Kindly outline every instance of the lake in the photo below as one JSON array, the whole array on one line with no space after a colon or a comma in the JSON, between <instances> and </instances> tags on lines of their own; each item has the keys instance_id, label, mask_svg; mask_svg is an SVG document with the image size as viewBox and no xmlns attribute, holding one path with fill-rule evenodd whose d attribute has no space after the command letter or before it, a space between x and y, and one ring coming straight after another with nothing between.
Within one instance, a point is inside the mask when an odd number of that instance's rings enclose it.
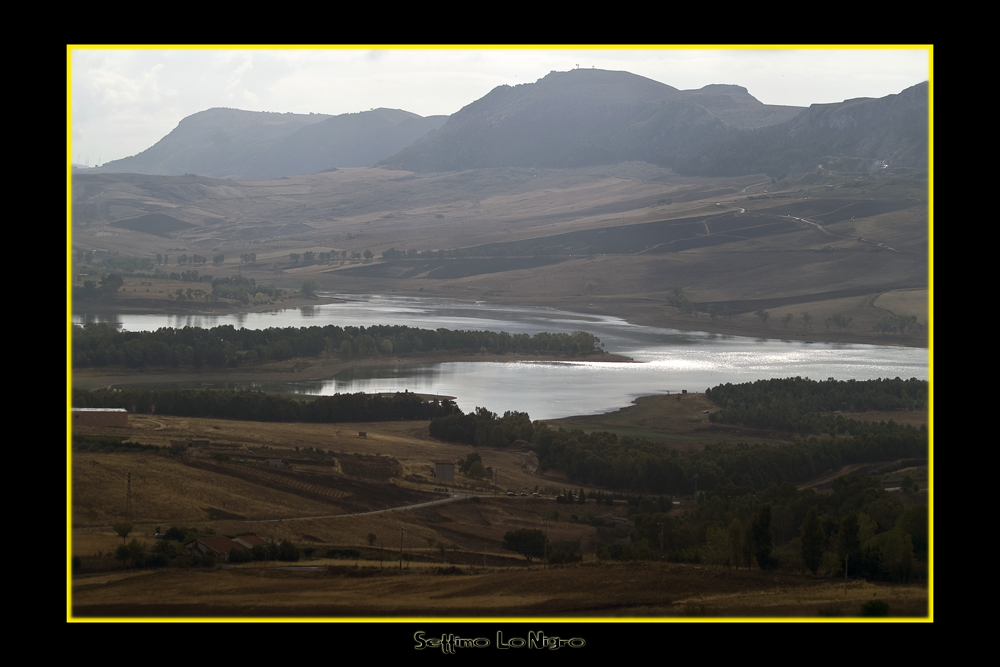
<instances>
[{"instance_id":1,"label":"lake","mask_svg":"<svg viewBox=\"0 0 1000 667\"><path fill-rule=\"evenodd\" d=\"M599 337L607 351L633 358L636 363L567 362L484 362L414 364L345 371L325 381L213 385L187 382L177 386L246 388L325 395L339 393L408 391L456 397L456 402L467 413L480 405L500 414L508 410L525 411L535 420L605 412L629 405L638 396L683 391L700 392L719 384L798 376L816 379L930 378L927 349L855 344L810 343L687 332L631 324L618 318L536 308L460 302L443 299L380 295L348 296L326 294L333 302L299 309L226 315L86 314L74 318L74 323L109 322L131 331L190 326L209 328L229 324L238 328L399 325L429 329L484 330L524 333L587 331Z\"/></svg>"}]
</instances>

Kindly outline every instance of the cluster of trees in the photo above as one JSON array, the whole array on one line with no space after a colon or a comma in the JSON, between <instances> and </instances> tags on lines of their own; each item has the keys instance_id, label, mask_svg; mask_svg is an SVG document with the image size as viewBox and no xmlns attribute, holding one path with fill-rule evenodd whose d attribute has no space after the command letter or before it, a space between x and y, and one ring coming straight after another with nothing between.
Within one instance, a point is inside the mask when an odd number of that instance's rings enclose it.
<instances>
[{"instance_id":1,"label":"cluster of trees","mask_svg":"<svg viewBox=\"0 0 1000 667\"><path fill-rule=\"evenodd\" d=\"M132 523L120 522L111 527L123 540L123 544L117 548L113 556L124 565L131 563L133 567L167 566L172 563L187 567L196 566L214 566L216 562L213 554L197 555L184 553L184 545L198 538L213 535L214 531L172 526L150 550L145 543L137 538L124 542L133 529ZM235 548L230 551L228 561L232 563L272 560L290 562L297 562L300 558L300 549L287 539L280 542L269 541L266 545L256 545L251 549Z\"/></svg>"},{"instance_id":2,"label":"cluster of trees","mask_svg":"<svg viewBox=\"0 0 1000 667\"><path fill-rule=\"evenodd\" d=\"M208 260L206 257L194 254L189 258L186 253L177 257L177 265L184 265L189 263L197 265L204 265Z\"/></svg>"},{"instance_id":3,"label":"cluster of trees","mask_svg":"<svg viewBox=\"0 0 1000 667\"><path fill-rule=\"evenodd\" d=\"M841 313L836 313L825 320L824 324L827 331L833 326L845 332L849 330L853 318L845 316Z\"/></svg>"},{"instance_id":4,"label":"cluster of trees","mask_svg":"<svg viewBox=\"0 0 1000 667\"><path fill-rule=\"evenodd\" d=\"M708 305L707 310L710 318L714 319L719 316L724 317L730 322L735 313L731 307L727 304L720 306L714 303Z\"/></svg>"},{"instance_id":5,"label":"cluster of trees","mask_svg":"<svg viewBox=\"0 0 1000 667\"><path fill-rule=\"evenodd\" d=\"M82 288L76 287L73 290L73 300L101 301L108 301L112 300L115 294L124 284L124 279L120 273L111 272L104 276L99 283L89 280L85 280Z\"/></svg>"},{"instance_id":6,"label":"cluster of trees","mask_svg":"<svg viewBox=\"0 0 1000 667\"><path fill-rule=\"evenodd\" d=\"M667 300L670 305L680 310L683 314L688 315L692 314L695 309L689 295L684 292L681 288L675 288L671 293L667 295Z\"/></svg>"},{"instance_id":7,"label":"cluster of trees","mask_svg":"<svg viewBox=\"0 0 1000 667\"><path fill-rule=\"evenodd\" d=\"M599 338L585 332L528 335L488 332L415 329L401 326L341 327L334 326L298 328L236 329L230 325L209 329L186 327L182 329L162 328L154 332L124 332L103 324L90 324L73 329L73 367L117 365L141 367L150 365L232 367L249 364L339 353L344 357L361 357L441 350L492 353L519 352L552 352L578 354L598 351ZM267 296L277 295L276 289L255 285L252 278L220 278L213 282L213 294L218 297L246 299L253 289Z\"/></svg>"},{"instance_id":8,"label":"cluster of trees","mask_svg":"<svg viewBox=\"0 0 1000 667\"><path fill-rule=\"evenodd\" d=\"M489 477L492 472L492 468L483 466L482 458L479 453L474 452L467 455L466 459L459 465L459 472L473 477L482 478Z\"/></svg>"},{"instance_id":9,"label":"cluster of trees","mask_svg":"<svg viewBox=\"0 0 1000 667\"><path fill-rule=\"evenodd\" d=\"M909 493L888 493L879 477L859 475L835 479L831 493L817 494L813 489L798 490L791 483L771 484L764 489L732 485L698 494L696 507L689 512L671 513L669 496L621 495L627 502L628 522L617 527L603 526L594 507L580 511L581 516L561 517L557 511L547 517L551 521L582 521L598 527L587 546L599 559L623 561L652 560L716 564L739 568L784 569L843 577L846 562L849 576L881 581L907 582L917 576L929 550L928 506ZM506 533L503 548L519 553L529 560L542 557L546 544L541 529L523 529ZM581 544L548 544L549 563L579 561Z\"/></svg>"},{"instance_id":10,"label":"cluster of trees","mask_svg":"<svg viewBox=\"0 0 1000 667\"><path fill-rule=\"evenodd\" d=\"M426 420L448 415L460 411L452 401L425 401L410 393L397 393L390 396L363 393L334 395L305 400L253 391L173 390L124 389L73 390L73 407L88 408L123 408L132 413L273 422L297 422L326 423L411 420Z\"/></svg>"},{"instance_id":11,"label":"cluster of trees","mask_svg":"<svg viewBox=\"0 0 1000 667\"><path fill-rule=\"evenodd\" d=\"M887 315L882 317L873 327L873 331L880 334L897 333L905 333L909 330L914 330L919 328L920 326L915 315L910 315L901 314L897 315Z\"/></svg>"},{"instance_id":12,"label":"cluster of trees","mask_svg":"<svg viewBox=\"0 0 1000 667\"><path fill-rule=\"evenodd\" d=\"M330 251L328 252L322 251L318 253L318 261L322 263L330 262L339 257L342 259L347 259L347 250L341 251ZM308 264L317 260L317 254L312 251L307 251L301 254L297 253L290 253L289 258L295 265L301 260Z\"/></svg>"},{"instance_id":13,"label":"cluster of trees","mask_svg":"<svg viewBox=\"0 0 1000 667\"><path fill-rule=\"evenodd\" d=\"M818 494L811 489L799 491L791 483L773 484L762 490L732 485L699 494L694 510L676 515L661 512L649 498L629 498L629 523L618 528L599 528L591 545L599 558L614 560L664 560L766 569L779 568L842 576L847 562L849 575L882 581L908 581L918 574L918 563L927 557L929 547L928 508L910 495L885 492L881 478L869 476L854 476L836 479L831 494Z\"/></svg>"},{"instance_id":14,"label":"cluster of trees","mask_svg":"<svg viewBox=\"0 0 1000 667\"><path fill-rule=\"evenodd\" d=\"M396 250L395 248L391 248L382 252L381 256L383 260L402 259L416 259L418 256L418 251L412 248L406 251L402 250Z\"/></svg>"},{"instance_id":15,"label":"cluster of trees","mask_svg":"<svg viewBox=\"0 0 1000 667\"><path fill-rule=\"evenodd\" d=\"M105 267L113 271L124 273L130 273L145 270L152 270L154 267L152 259L127 256L116 255L105 259L101 262Z\"/></svg>"},{"instance_id":16,"label":"cluster of trees","mask_svg":"<svg viewBox=\"0 0 1000 667\"><path fill-rule=\"evenodd\" d=\"M190 258L186 253L175 258L178 265L185 265L189 263L197 265L202 265L208 262L208 258L194 253ZM169 255L163 254L156 254L156 265L169 265ZM223 264L225 259L223 254L218 254L213 257L213 264L217 266ZM148 270L153 268L152 259L146 259L143 261L149 264L141 267Z\"/></svg>"},{"instance_id":17,"label":"cluster of trees","mask_svg":"<svg viewBox=\"0 0 1000 667\"><path fill-rule=\"evenodd\" d=\"M713 423L741 423L761 427L813 433L852 432L882 428L876 424L857 423L842 416L832 417L821 413L908 410L927 410L930 384L925 380L878 379L865 381L849 380L814 381L797 377L781 379L763 380L751 383L721 385L706 390L706 396L722 409L709 415Z\"/></svg>"},{"instance_id":18,"label":"cluster of trees","mask_svg":"<svg viewBox=\"0 0 1000 667\"><path fill-rule=\"evenodd\" d=\"M533 426L527 413L508 411L501 417L485 408L477 407L475 411L465 414L460 411L455 414L434 419L430 426L430 433L433 437L450 442L454 442L476 446L505 447L519 440L531 441L533 433Z\"/></svg>"},{"instance_id":19,"label":"cluster of trees","mask_svg":"<svg viewBox=\"0 0 1000 667\"><path fill-rule=\"evenodd\" d=\"M531 561L533 557L540 559L544 556L547 544L547 538L541 530L524 528L507 532L504 536L502 546L506 550L513 551L524 556L526 560Z\"/></svg>"},{"instance_id":20,"label":"cluster of trees","mask_svg":"<svg viewBox=\"0 0 1000 667\"><path fill-rule=\"evenodd\" d=\"M212 293L214 297L232 299L248 304L255 300L260 301L262 297L269 299L277 298L284 294L282 290L272 285L260 285L252 278L237 276L235 277L225 277L212 280Z\"/></svg>"},{"instance_id":21,"label":"cluster of trees","mask_svg":"<svg viewBox=\"0 0 1000 667\"><path fill-rule=\"evenodd\" d=\"M273 561L296 562L300 560L300 550L295 544L287 540L283 540L278 543L272 541L264 545L256 545L250 550L235 548L230 551L228 559L229 563L237 563L272 560Z\"/></svg>"}]
</instances>

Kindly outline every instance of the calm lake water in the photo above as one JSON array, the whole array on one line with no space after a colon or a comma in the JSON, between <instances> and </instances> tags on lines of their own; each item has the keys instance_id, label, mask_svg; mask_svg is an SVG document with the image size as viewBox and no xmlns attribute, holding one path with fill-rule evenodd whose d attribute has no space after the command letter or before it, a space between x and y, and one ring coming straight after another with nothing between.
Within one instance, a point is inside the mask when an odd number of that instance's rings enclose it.
<instances>
[{"instance_id":1,"label":"calm lake water","mask_svg":"<svg viewBox=\"0 0 1000 667\"><path fill-rule=\"evenodd\" d=\"M636 363L564 362L480 362L402 365L394 367L349 370L327 380L308 382L207 384L186 382L178 386L246 388L325 395L338 393L410 391L456 397L456 402L466 413L479 405L501 414L508 409L526 412L535 420L605 412L629 405L637 396L682 391L701 392L714 385L796 376L820 379L929 378L927 349L869 345L814 343L727 336L634 325L617 318L543 309L457 302L442 299L386 296L326 296L344 301L272 312L228 315L81 315L73 322L111 322L129 331L154 330L163 327L212 327L230 324L236 327L259 328L278 327L400 325L429 329L482 330L522 333L587 331L599 337L607 351L633 358Z\"/></svg>"}]
</instances>

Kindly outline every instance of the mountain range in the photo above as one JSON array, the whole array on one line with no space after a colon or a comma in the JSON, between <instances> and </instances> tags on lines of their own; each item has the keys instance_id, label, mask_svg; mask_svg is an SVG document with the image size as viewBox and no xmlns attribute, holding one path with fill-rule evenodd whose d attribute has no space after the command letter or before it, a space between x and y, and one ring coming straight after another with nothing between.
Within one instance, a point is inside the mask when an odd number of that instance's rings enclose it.
<instances>
[{"instance_id":1,"label":"mountain range","mask_svg":"<svg viewBox=\"0 0 1000 667\"><path fill-rule=\"evenodd\" d=\"M369 165L420 172L438 172L490 167L579 167L641 160L688 175L778 174L811 169L824 159L845 158L876 169L883 165L925 167L927 160L928 86L926 82L880 99L861 98L806 108L763 104L738 85L709 85L697 90L683 90L627 72L580 69L551 73L534 83L499 87L450 116L423 117L406 111L381 108L359 113L336 115L253 112L234 109L211 109L188 116L172 132L141 154L102 165L88 173L196 174L210 177L255 180Z\"/></svg>"},{"instance_id":2,"label":"mountain range","mask_svg":"<svg viewBox=\"0 0 1000 667\"><path fill-rule=\"evenodd\" d=\"M291 175L314 173L329 169L367 166L397 152L445 122L447 116L424 117L402 110L380 108L365 112L336 115L257 112L215 107L184 118L175 129L150 148L134 156L109 162L87 173L136 173L152 175L172 175L195 174L208 177L259 180Z\"/></svg>"}]
</instances>

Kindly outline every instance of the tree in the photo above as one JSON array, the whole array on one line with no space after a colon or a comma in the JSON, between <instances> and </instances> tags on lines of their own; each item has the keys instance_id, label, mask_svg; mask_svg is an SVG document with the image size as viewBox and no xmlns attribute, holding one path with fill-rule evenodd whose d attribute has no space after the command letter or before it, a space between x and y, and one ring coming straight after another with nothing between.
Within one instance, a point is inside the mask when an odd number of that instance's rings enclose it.
<instances>
[{"instance_id":1,"label":"tree","mask_svg":"<svg viewBox=\"0 0 1000 667\"><path fill-rule=\"evenodd\" d=\"M758 309L755 314L761 321L763 326L766 328L766 323L769 318L769 312L763 309Z\"/></svg>"},{"instance_id":2,"label":"tree","mask_svg":"<svg viewBox=\"0 0 1000 667\"><path fill-rule=\"evenodd\" d=\"M316 291L320 286L316 280L312 279L306 279L302 281L302 295L309 297L315 296Z\"/></svg>"},{"instance_id":3,"label":"tree","mask_svg":"<svg viewBox=\"0 0 1000 667\"><path fill-rule=\"evenodd\" d=\"M742 552L743 554L743 529L741 524L738 519L734 518L729 527L729 546L730 552L729 557L731 564L738 569L743 561Z\"/></svg>"},{"instance_id":4,"label":"tree","mask_svg":"<svg viewBox=\"0 0 1000 667\"><path fill-rule=\"evenodd\" d=\"M771 569L777 565L771 553L773 549L773 532L771 528L771 519L772 509L770 504L762 504L752 520L750 528L750 534L753 554L762 570Z\"/></svg>"},{"instance_id":5,"label":"tree","mask_svg":"<svg viewBox=\"0 0 1000 667\"><path fill-rule=\"evenodd\" d=\"M466 459L459 465L459 473L468 473L470 470L472 465L477 462L481 463L482 459L480 454L475 452L467 455Z\"/></svg>"},{"instance_id":6,"label":"tree","mask_svg":"<svg viewBox=\"0 0 1000 667\"><path fill-rule=\"evenodd\" d=\"M861 550L860 538L859 536L860 528L857 513L852 511L841 521L838 539L838 556L841 563L844 563L845 558L850 559L856 559Z\"/></svg>"},{"instance_id":7,"label":"tree","mask_svg":"<svg viewBox=\"0 0 1000 667\"><path fill-rule=\"evenodd\" d=\"M374 533L370 533L367 535L367 539L369 546L373 546L378 536Z\"/></svg>"},{"instance_id":8,"label":"tree","mask_svg":"<svg viewBox=\"0 0 1000 667\"><path fill-rule=\"evenodd\" d=\"M801 316L804 325L806 329L811 330L811 323L812 317L809 312L802 312Z\"/></svg>"},{"instance_id":9,"label":"tree","mask_svg":"<svg viewBox=\"0 0 1000 667\"><path fill-rule=\"evenodd\" d=\"M819 518L817 506L813 506L807 514L801 529L801 547L802 558L806 568L816 575L822 562L825 540L825 534Z\"/></svg>"},{"instance_id":10,"label":"tree","mask_svg":"<svg viewBox=\"0 0 1000 667\"><path fill-rule=\"evenodd\" d=\"M787 329L789 325L790 325L794 318L794 317L791 313L787 313L783 319L783 325L785 329Z\"/></svg>"},{"instance_id":11,"label":"tree","mask_svg":"<svg viewBox=\"0 0 1000 667\"><path fill-rule=\"evenodd\" d=\"M112 527L113 531L120 537L123 539L123 545L125 541L129 534L134 530L134 525L128 522L117 522Z\"/></svg>"},{"instance_id":12,"label":"tree","mask_svg":"<svg viewBox=\"0 0 1000 667\"><path fill-rule=\"evenodd\" d=\"M101 290L109 295L113 294L124 285L124 279L119 273L110 273L101 280Z\"/></svg>"},{"instance_id":13,"label":"tree","mask_svg":"<svg viewBox=\"0 0 1000 667\"><path fill-rule=\"evenodd\" d=\"M366 249L363 254L366 261L371 261L374 256L374 255L370 249Z\"/></svg>"},{"instance_id":14,"label":"tree","mask_svg":"<svg viewBox=\"0 0 1000 667\"><path fill-rule=\"evenodd\" d=\"M283 539L278 548L278 555L277 559L282 561L295 562L300 559L299 549L291 542Z\"/></svg>"},{"instance_id":15,"label":"tree","mask_svg":"<svg viewBox=\"0 0 1000 667\"><path fill-rule=\"evenodd\" d=\"M140 542L137 538L133 538L130 542L117 548L115 554L115 558L122 561L124 566L127 559L131 559L134 565L141 559L145 550L145 544Z\"/></svg>"},{"instance_id":16,"label":"tree","mask_svg":"<svg viewBox=\"0 0 1000 667\"><path fill-rule=\"evenodd\" d=\"M502 547L507 550L513 551L521 554L529 561L535 557L541 557L545 554L546 539L545 535L541 530L535 529L520 529L513 531L508 531L504 537Z\"/></svg>"}]
</instances>

